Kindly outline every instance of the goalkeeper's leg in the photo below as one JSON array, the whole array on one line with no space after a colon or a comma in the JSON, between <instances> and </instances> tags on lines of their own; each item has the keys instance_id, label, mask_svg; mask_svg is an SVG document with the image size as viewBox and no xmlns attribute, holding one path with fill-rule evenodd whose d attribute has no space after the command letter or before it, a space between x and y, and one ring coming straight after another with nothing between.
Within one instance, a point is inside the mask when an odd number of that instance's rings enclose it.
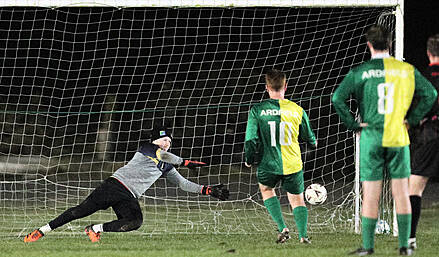
<instances>
[{"instance_id":1,"label":"goalkeeper's leg","mask_svg":"<svg viewBox=\"0 0 439 257\"><path fill-rule=\"evenodd\" d=\"M125 197L113 204L112 207L117 216L118 219L113 221L102 224L90 225L85 228L85 232L89 238L93 242L98 242L101 236L101 232L126 232L138 229L142 225L143 217L140 206L136 198L130 197L127 198Z\"/></svg>"},{"instance_id":2,"label":"goalkeeper's leg","mask_svg":"<svg viewBox=\"0 0 439 257\"><path fill-rule=\"evenodd\" d=\"M96 211L109 208L101 205L95 201L95 196L92 192L92 194L80 204L67 210L60 215L56 218L48 223L52 231L57 228L74 220L82 218L90 215L96 212Z\"/></svg>"},{"instance_id":3,"label":"goalkeeper's leg","mask_svg":"<svg viewBox=\"0 0 439 257\"><path fill-rule=\"evenodd\" d=\"M132 200L127 200L121 201L114 205L112 207L117 216L118 219L110 222L104 223L102 227L104 232L126 232L139 229L143 222L143 217L141 209L139 203L136 199L132 198Z\"/></svg>"},{"instance_id":4,"label":"goalkeeper's leg","mask_svg":"<svg viewBox=\"0 0 439 257\"><path fill-rule=\"evenodd\" d=\"M137 199L131 197L129 198L123 198L112 205L112 207L116 214L118 219L113 221L102 224L90 225L85 228L85 232L86 234L92 242L96 242L100 241L101 236L101 232L126 232L138 229L142 224L143 220L143 216Z\"/></svg>"},{"instance_id":5,"label":"goalkeeper's leg","mask_svg":"<svg viewBox=\"0 0 439 257\"><path fill-rule=\"evenodd\" d=\"M118 219L113 221L102 224L90 225L85 228L85 232L89 238L93 242L98 242L101 236L101 232L125 232L135 230L139 228L143 222L143 218L140 206L138 200L131 195L131 193L124 188L120 186L119 182L111 181L115 186L112 190L110 200L108 201L116 214Z\"/></svg>"},{"instance_id":6,"label":"goalkeeper's leg","mask_svg":"<svg viewBox=\"0 0 439 257\"><path fill-rule=\"evenodd\" d=\"M60 215L56 218L40 228L35 230L31 233L27 235L24 239L25 242L33 242L38 240L42 237L47 233L57 228L74 220L90 215L100 209L99 205L95 204L93 200L94 194L92 193L89 197L80 204L65 211Z\"/></svg>"},{"instance_id":7,"label":"goalkeeper's leg","mask_svg":"<svg viewBox=\"0 0 439 257\"><path fill-rule=\"evenodd\" d=\"M56 218L40 228L35 230L24 238L24 242L32 242L36 241L42 237L47 233L57 228L74 220L82 218L90 215L97 211L106 209L111 206L113 201L115 201L114 197L118 197L118 194L114 194L117 190L118 185L111 181L107 179L99 186L80 204L65 211L60 215Z\"/></svg>"}]
</instances>

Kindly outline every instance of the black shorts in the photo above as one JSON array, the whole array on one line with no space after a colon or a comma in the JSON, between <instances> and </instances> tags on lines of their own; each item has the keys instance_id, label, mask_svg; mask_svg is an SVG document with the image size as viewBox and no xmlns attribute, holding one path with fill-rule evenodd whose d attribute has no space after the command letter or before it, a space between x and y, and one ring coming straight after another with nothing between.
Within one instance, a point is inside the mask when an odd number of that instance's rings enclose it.
<instances>
[{"instance_id":1,"label":"black shorts","mask_svg":"<svg viewBox=\"0 0 439 257\"><path fill-rule=\"evenodd\" d=\"M411 174L418 175L431 178L432 177L439 177L439 138L434 139L428 142L424 142L421 144L411 144L411 168L412 169Z\"/></svg>"},{"instance_id":2,"label":"black shorts","mask_svg":"<svg viewBox=\"0 0 439 257\"><path fill-rule=\"evenodd\" d=\"M121 231L121 225L131 221L135 221L135 224L141 224L143 219L141 209L138 201L125 186L115 179L111 177L107 179L92 192L85 200L75 207L70 208L53 220L49 222L50 228L55 229L73 220L88 216L99 210L104 210L110 207L112 207L116 214L119 222L104 223L104 231ZM123 220L121 224L120 220Z\"/></svg>"},{"instance_id":3,"label":"black shorts","mask_svg":"<svg viewBox=\"0 0 439 257\"><path fill-rule=\"evenodd\" d=\"M142 214L138 199L134 197L130 191L115 178L109 177L88 196L84 203L91 202L95 206L96 210L104 210L110 207L112 207L119 219L122 218L138 219L142 219Z\"/></svg>"}]
</instances>

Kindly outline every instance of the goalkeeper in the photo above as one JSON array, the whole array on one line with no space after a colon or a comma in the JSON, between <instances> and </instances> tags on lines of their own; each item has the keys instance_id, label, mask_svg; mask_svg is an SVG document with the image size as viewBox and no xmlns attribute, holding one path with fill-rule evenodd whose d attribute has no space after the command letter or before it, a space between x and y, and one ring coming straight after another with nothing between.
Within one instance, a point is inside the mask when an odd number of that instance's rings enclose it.
<instances>
[{"instance_id":1,"label":"goalkeeper","mask_svg":"<svg viewBox=\"0 0 439 257\"><path fill-rule=\"evenodd\" d=\"M308 211L305 204L303 195L304 187L301 153L298 141L298 137L317 148L317 142L315 136L311 129L308 117L303 109L295 103L283 98L287 87L285 74L278 70L270 70L266 75L266 90L271 98L252 107L249 114L245 139L245 164L249 167L257 162L256 158L262 157L257 169L257 177L264 204L272 218L278 227L279 234L276 243L283 243L290 238L289 231L284 221L281 210L280 202L275 193L274 189L277 183L281 182L282 188L287 191L288 199L292 208L299 235L300 243L310 243L307 232ZM263 152L258 153L260 147Z\"/></svg>"},{"instance_id":2,"label":"goalkeeper","mask_svg":"<svg viewBox=\"0 0 439 257\"><path fill-rule=\"evenodd\" d=\"M199 167L205 165L205 163L196 161L185 160L173 154L167 152L170 147L172 139L171 131L165 128L159 128L152 131L151 142L143 144L128 163L119 169L99 186L80 204L67 210L56 218L40 228L35 230L24 238L24 242L35 242L49 232L61 226L74 220L88 216L99 210L103 210L112 207L118 219L101 224L90 225L85 228L85 232L92 242L98 242L102 232L126 232L139 229L142 224L143 218L138 199L155 181L161 177L165 177L168 181L179 186L183 190L189 192L198 193L204 195L209 195L220 200L227 200L229 196L229 191L221 185L205 186L194 183L182 177L174 167L173 165L181 165L191 168Z\"/></svg>"}]
</instances>

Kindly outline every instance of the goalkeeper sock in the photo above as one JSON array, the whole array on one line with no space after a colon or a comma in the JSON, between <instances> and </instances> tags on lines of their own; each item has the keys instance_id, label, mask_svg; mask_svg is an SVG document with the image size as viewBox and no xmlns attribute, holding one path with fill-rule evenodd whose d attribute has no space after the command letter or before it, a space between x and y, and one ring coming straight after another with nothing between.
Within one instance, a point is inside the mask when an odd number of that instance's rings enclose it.
<instances>
[{"instance_id":1,"label":"goalkeeper sock","mask_svg":"<svg viewBox=\"0 0 439 257\"><path fill-rule=\"evenodd\" d=\"M307 238L307 231L308 215L308 211L306 207L304 206L299 206L293 209L293 211L294 219L296 223L297 228L299 233L299 239L303 238Z\"/></svg>"},{"instance_id":2,"label":"goalkeeper sock","mask_svg":"<svg viewBox=\"0 0 439 257\"><path fill-rule=\"evenodd\" d=\"M269 198L264 201L264 204L266 207L273 220L277 225L280 233L281 232L282 232L285 227L286 229L286 226L282 215L280 203L277 197L275 196L270 198Z\"/></svg>"},{"instance_id":3,"label":"goalkeeper sock","mask_svg":"<svg viewBox=\"0 0 439 257\"><path fill-rule=\"evenodd\" d=\"M49 224L47 224L42 227L38 229L44 234L46 234L46 233L51 231L52 230Z\"/></svg>"},{"instance_id":4,"label":"goalkeeper sock","mask_svg":"<svg viewBox=\"0 0 439 257\"><path fill-rule=\"evenodd\" d=\"M362 216L362 232L363 248L368 250L369 249L373 249L374 247L374 238L377 221L377 219L375 218L370 218Z\"/></svg>"},{"instance_id":5,"label":"goalkeeper sock","mask_svg":"<svg viewBox=\"0 0 439 257\"><path fill-rule=\"evenodd\" d=\"M416 238L416 231L418 223L420 217L421 209L421 205L422 199L420 196L414 195L410 195L410 201L412 209L412 216L411 227L410 238Z\"/></svg>"},{"instance_id":6,"label":"goalkeeper sock","mask_svg":"<svg viewBox=\"0 0 439 257\"><path fill-rule=\"evenodd\" d=\"M93 225L92 228L95 233L103 232L103 224L96 224L98 225Z\"/></svg>"},{"instance_id":7,"label":"goalkeeper sock","mask_svg":"<svg viewBox=\"0 0 439 257\"><path fill-rule=\"evenodd\" d=\"M398 234L399 248L404 247L408 247L408 241L410 234L411 223L412 215L410 214L397 214Z\"/></svg>"}]
</instances>

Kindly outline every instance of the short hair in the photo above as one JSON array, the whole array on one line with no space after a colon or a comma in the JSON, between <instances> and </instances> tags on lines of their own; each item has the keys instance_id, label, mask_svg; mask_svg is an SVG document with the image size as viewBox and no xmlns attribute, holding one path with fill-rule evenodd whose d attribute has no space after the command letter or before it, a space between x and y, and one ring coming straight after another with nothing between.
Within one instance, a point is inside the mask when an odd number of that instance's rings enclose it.
<instances>
[{"instance_id":1,"label":"short hair","mask_svg":"<svg viewBox=\"0 0 439 257\"><path fill-rule=\"evenodd\" d=\"M436 34L428 38L427 43L427 49L430 53L431 55L435 56L439 56L439 34Z\"/></svg>"},{"instance_id":2,"label":"short hair","mask_svg":"<svg viewBox=\"0 0 439 257\"><path fill-rule=\"evenodd\" d=\"M367 41L371 43L372 47L376 50L386 50L390 49L391 41L391 35L385 27L381 25L374 25L370 27L365 36Z\"/></svg>"},{"instance_id":3,"label":"short hair","mask_svg":"<svg viewBox=\"0 0 439 257\"><path fill-rule=\"evenodd\" d=\"M272 69L267 72L265 78L266 78L266 82L269 87L275 91L280 91L284 88L286 79L286 74L281 71L276 69Z\"/></svg>"}]
</instances>

